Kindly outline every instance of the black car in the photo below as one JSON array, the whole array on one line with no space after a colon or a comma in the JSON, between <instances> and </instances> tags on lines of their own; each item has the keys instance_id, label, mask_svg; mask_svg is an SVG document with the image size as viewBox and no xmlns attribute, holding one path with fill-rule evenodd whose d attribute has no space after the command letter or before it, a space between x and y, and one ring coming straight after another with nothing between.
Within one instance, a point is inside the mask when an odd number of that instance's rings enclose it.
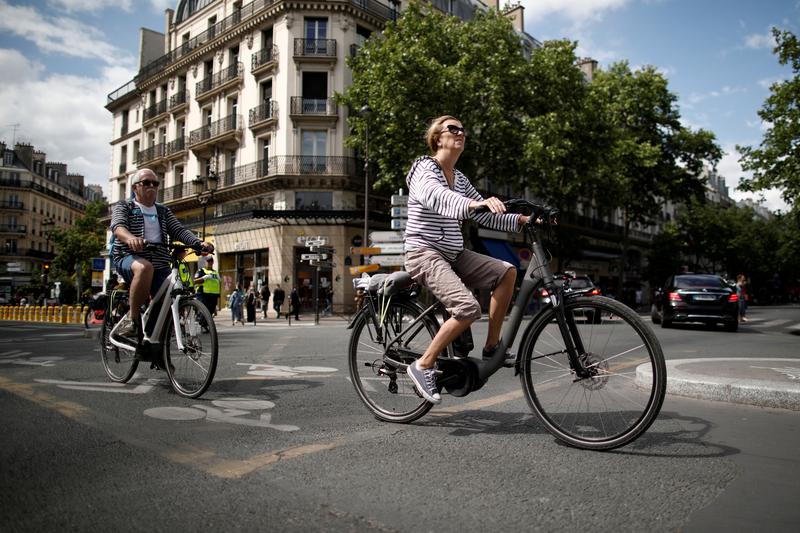
<instances>
[{"instance_id":1,"label":"black car","mask_svg":"<svg viewBox=\"0 0 800 533\"><path fill-rule=\"evenodd\" d=\"M564 288L565 293L577 293L583 296L596 296L602 293L594 284L588 276L580 276L569 273L556 273L554 276L554 283L558 286ZM586 310L584 314L589 321L598 324L602 321L600 314L594 315L593 311ZM540 304L543 305L550 303L550 296L547 290L543 288L539 291Z\"/></svg>"},{"instance_id":2,"label":"black car","mask_svg":"<svg viewBox=\"0 0 800 533\"><path fill-rule=\"evenodd\" d=\"M711 325L722 323L727 331L736 331L738 327L738 317L739 303L735 288L720 276L707 274L683 274L670 277L662 288L656 290L651 312L652 321L666 329L676 322L699 322Z\"/></svg>"}]
</instances>

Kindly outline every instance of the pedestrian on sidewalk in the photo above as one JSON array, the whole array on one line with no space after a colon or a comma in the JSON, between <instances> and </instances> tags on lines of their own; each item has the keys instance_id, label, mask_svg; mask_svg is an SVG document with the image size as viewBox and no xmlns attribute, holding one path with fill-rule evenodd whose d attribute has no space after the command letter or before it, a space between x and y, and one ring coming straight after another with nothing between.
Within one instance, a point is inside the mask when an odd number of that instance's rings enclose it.
<instances>
[{"instance_id":1,"label":"pedestrian on sidewalk","mask_svg":"<svg viewBox=\"0 0 800 533\"><path fill-rule=\"evenodd\" d=\"M243 315L242 314L244 298L244 293L242 283L238 282L236 287L229 297L228 302L231 310L232 322L234 326L237 321L244 325Z\"/></svg>"},{"instance_id":2,"label":"pedestrian on sidewalk","mask_svg":"<svg viewBox=\"0 0 800 533\"><path fill-rule=\"evenodd\" d=\"M300 298L297 290L295 286L292 290L290 294L290 306L289 311L287 314L287 320L292 313L295 317L295 320L299 320Z\"/></svg>"},{"instance_id":3,"label":"pedestrian on sidewalk","mask_svg":"<svg viewBox=\"0 0 800 533\"><path fill-rule=\"evenodd\" d=\"M281 310L283 304L285 300L285 292L280 285L277 285L272 295L273 299L273 307L276 312L276 318L280 318Z\"/></svg>"},{"instance_id":4,"label":"pedestrian on sidewalk","mask_svg":"<svg viewBox=\"0 0 800 533\"><path fill-rule=\"evenodd\" d=\"M747 299L746 278L744 274L739 274L737 278L736 288L739 304L739 322L747 322L748 320L746 316L747 308Z\"/></svg>"},{"instance_id":5,"label":"pedestrian on sidewalk","mask_svg":"<svg viewBox=\"0 0 800 533\"><path fill-rule=\"evenodd\" d=\"M256 307L257 295L254 287L251 282L248 288L245 300L247 322L255 324L256 318Z\"/></svg>"},{"instance_id":6,"label":"pedestrian on sidewalk","mask_svg":"<svg viewBox=\"0 0 800 533\"><path fill-rule=\"evenodd\" d=\"M265 319L267 318L268 304L270 297L270 291L267 283L264 283L261 289L261 307L263 311L263 318Z\"/></svg>"}]
</instances>

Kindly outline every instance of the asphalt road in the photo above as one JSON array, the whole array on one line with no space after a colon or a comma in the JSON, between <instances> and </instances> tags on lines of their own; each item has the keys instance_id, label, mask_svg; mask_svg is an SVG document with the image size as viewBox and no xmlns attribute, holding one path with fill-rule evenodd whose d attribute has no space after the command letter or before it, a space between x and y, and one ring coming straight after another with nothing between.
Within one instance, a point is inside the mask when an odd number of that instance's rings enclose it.
<instances>
[{"instance_id":1,"label":"asphalt road","mask_svg":"<svg viewBox=\"0 0 800 533\"><path fill-rule=\"evenodd\" d=\"M104 375L95 342L74 327L0 324L0 531L69 530L167 531L208 530L231 531L571 531L582 529L597 531L795 531L800 519L798 480L800 472L800 413L668 396L658 420L644 436L624 449L603 453L575 450L557 443L530 413L512 370L501 371L481 390L465 398L449 398L414 425L393 425L377 422L359 402L347 378L345 329L343 321L330 321L315 327L304 321L290 327L278 320L252 327L220 326L221 355L217 378L201 400L185 400L172 393L164 374L143 368L127 386L112 385ZM666 330L655 328L668 358L721 357L800 357L793 324L800 322L800 308L751 308L751 322L735 334L689 326ZM476 341L485 333L485 324L475 325Z\"/></svg>"}]
</instances>

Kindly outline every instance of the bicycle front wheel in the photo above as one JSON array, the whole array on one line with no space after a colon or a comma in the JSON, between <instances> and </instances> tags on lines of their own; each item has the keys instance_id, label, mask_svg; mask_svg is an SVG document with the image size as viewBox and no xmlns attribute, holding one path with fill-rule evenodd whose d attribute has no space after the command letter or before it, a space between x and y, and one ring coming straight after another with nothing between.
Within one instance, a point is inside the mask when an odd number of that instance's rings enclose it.
<instances>
[{"instance_id":1,"label":"bicycle front wheel","mask_svg":"<svg viewBox=\"0 0 800 533\"><path fill-rule=\"evenodd\" d=\"M575 447L598 450L615 448L633 441L651 425L660 411L666 388L666 369L660 344L652 331L635 312L618 302L604 297L580 297L564 301L564 309L568 323L574 324L574 334L584 348L580 357L590 373L589 377L579 378L570 366L564 342L553 309L548 309L530 325L522 341L521 380L528 404L555 437Z\"/></svg>"},{"instance_id":2,"label":"bicycle front wheel","mask_svg":"<svg viewBox=\"0 0 800 533\"><path fill-rule=\"evenodd\" d=\"M181 300L179 308L179 324L184 350L179 349L176 338L174 323L171 319L166 334L167 338L164 343L164 361L167 373L173 388L178 395L188 398L196 398L202 395L212 382L216 370L218 355L218 341L216 328L211 315L204 304L193 298Z\"/></svg>"},{"instance_id":3,"label":"bicycle front wheel","mask_svg":"<svg viewBox=\"0 0 800 533\"><path fill-rule=\"evenodd\" d=\"M121 349L111 343L109 338L111 330L127 313L127 305L120 303L106 311L102 324L100 332L100 349L102 362L107 376L113 381L119 383L125 383L130 380L137 370L138 364L134 351Z\"/></svg>"},{"instance_id":4,"label":"bicycle front wheel","mask_svg":"<svg viewBox=\"0 0 800 533\"><path fill-rule=\"evenodd\" d=\"M391 422L406 423L416 420L428 412L433 406L419 394L405 370L384 357L385 344L411 325L422 312L417 305L410 302L398 301L391 303L384 316L383 333L380 339L371 313L363 312L356 318L349 344L349 370L351 380L362 402L380 420ZM438 330L438 324L426 317L410 329L399 344L399 349L392 349L389 354L391 359L407 364L413 363L425 351ZM381 317L375 317L376 322Z\"/></svg>"}]
</instances>

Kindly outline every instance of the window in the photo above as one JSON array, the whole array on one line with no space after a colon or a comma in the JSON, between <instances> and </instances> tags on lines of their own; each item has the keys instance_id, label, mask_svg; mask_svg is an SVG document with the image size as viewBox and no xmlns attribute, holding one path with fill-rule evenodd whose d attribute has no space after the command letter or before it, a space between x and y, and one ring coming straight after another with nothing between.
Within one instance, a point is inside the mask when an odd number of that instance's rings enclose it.
<instances>
[{"instance_id":1,"label":"window","mask_svg":"<svg viewBox=\"0 0 800 533\"><path fill-rule=\"evenodd\" d=\"M184 167L182 166L177 166L179 167L175 167L174 173L175 181L174 185L178 186L179 185L183 184L184 180Z\"/></svg>"},{"instance_id":2,"label":"window","mask_svg":"<svg viewBox=\"0 0 800 533\"><path fill-rule=\"evenodd\" d=\"M325 72L302 72L302 107L300 112L304 114L327 114L328 94L328 74Z\"/></svg>"},{"instance_id":3,"label":"window","mask_svg":"<svg viewBox=\"0 0 800 533\"><path fill-rule=\"evenodd\" d=\"M308 173L320 173L325 172L326 168L327 140L327 131L315 131L303 130L301 140L301 171Z\"/></svg>"},{"instance_id":4,"label":"window","mask_svg":"<svg viewBox=\"0 0 800 533\"><path fill-rule=\"evenodd\" d=\"M121 174L127 171L127 145L122 145L120 153L120 162L119 173Z\"/></svg>"},{"instance_id":5,"label":"window","mask_svg":"<svg viewBox=\"0 0 800 533\"><path fill-rule=\"evenodd\" d=\"M126 184L124 181L120 181L119 184L119 200L125 200L126 198Z\"/></svg>"},{"instance_id":6,"label":"window","mask_svg":"<svg viewBox=\"0 0 800 533\"><path fill-rule=\"evenodd\" d=\"M268 79L260 84L261 101L267 103L272 99L273 91L273 84L272 79Z\"/></svg>"},{"instance_id":7,"label":"window","mask_svg":"<svg viewBox=\"0 0 800 533\"><path fill-rule=\"evenodd\" d=\"M262 32L262 49L267 49L272 48L273 44L273 28L271 27Z\"/></svg>"},{"instance_id":8,"label":"window","mask_svg":"<svg viewBox=\"0 0 800 533\"><path fill-rule=\"evenodd\" d=\"M356 31L356 39L355 44L362 47L369 38L371 34L371 31L357 24Z\"/></svg>"},{"instance_id":9,"label":"window","mask_svg":"<svg viewBox=\"0 0 800 533\"><path fill-rule=\"evenodd\" d=\"M4 154L4 165L7 166L12 166L13 164L14 155L13 151L9 150L6 150Z\"/></svg>"},{"instance_id":10,"label":"window","mask_svg":"<svg viewBox=\"0 0 800 533\"><path fill-rule=\"evenodd\" d=\"M132 154L134 159L134 162L138 162L139 153L140 149L140 144L139 140L134 140L133 145L133 150Z\"/></svg>"},{"instance_id":11,"label":"window","mask_svg":"<svg viewBox=\"0 0 800 533\"><path fill-rule=\"evenodd\" d=\"M261 158L258 162L258 176L266 176L270 175L270 169L269 167L270 163L269 159L270 155L270 144L271 140L269 136L258 141L259 142Z\"/></svg>"},{"instance_id":12,"label":"window","mask_svg":"<svg viewBox=\"0 0 800 533\"><path fill-rule=\"evenodd\" d=\"M120 136L124 136L128 133L129 123L129 109L123 109L121 117L122 121L121 130Z\"/></svg>"},{"instance_id":13,"label":"window","mask_svg":"<svg viewBox=\"0 0 800 533\"><path fill-rule=\"evenodd\" d=\"M295 192L295 209L300 210L331 210L333 206L332 199L333 195L332 192L303 191L303 192Z\"/></svg>"},{"instance_id":14,"label":"window","mask_svg":"<svg viewBox=\"0 0 800 533\"><path fill-rule=\"evenodd\" d=\"M229 56L230 60L230 64L232 68L238 63L239 57L239 47L237 46L230 49Z\"/></svg>"},{"instance_id":15,"label":"window","mask_svg":"<svg viewBox=\"0 0 800 533\"><path fill-rule=\"evenodd\" d=\"M305 48L304 53L307 55L323 55L327 54L327 19L321 18L305 18Z\"/></svg>"},{"instance_id":16,"label":"window","mask_svg":"<svg viewBox=\"0 0 800 533\"><path fill-rule=\"evenodd\" d=\"M17 251L17 240L15 239L6 239L5 244L5 251L8 253L16 253Z\"/></svg>"}]
</instances>

